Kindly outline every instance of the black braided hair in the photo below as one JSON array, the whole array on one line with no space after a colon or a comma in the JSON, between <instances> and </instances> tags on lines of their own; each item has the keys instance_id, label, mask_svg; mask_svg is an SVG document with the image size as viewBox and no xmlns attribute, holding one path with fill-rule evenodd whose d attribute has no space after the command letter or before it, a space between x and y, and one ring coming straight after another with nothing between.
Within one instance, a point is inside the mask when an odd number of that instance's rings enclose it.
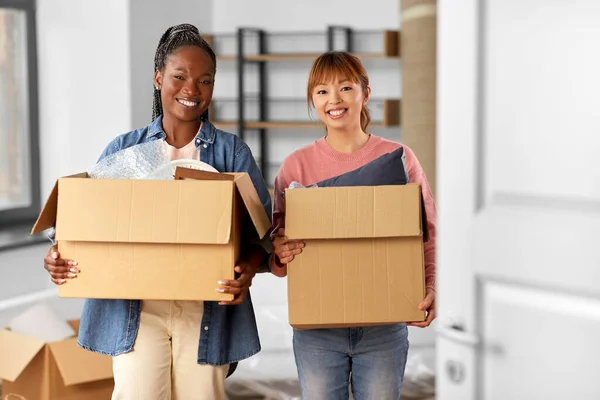
<instances>
[{"instance_id":1,"label":"black braided hair","mask_svg":"<svg viewBox=\"0 0 600 400\"><path fill-rule=\"evenodd\" d=\"M194 26L190 24L182 24L169 27L161 37L158 44L154 60L154 72L160 71L164 68L168 56L182 46L197 46L206 52L211 59L216 70L216 57L214 52L210 46L201 36L198 29ZM163 114L160 90L154 86L152 113L152 121ZM208 120L208 108L200 117L201 121Z\"/></svg>"}]
</instances>

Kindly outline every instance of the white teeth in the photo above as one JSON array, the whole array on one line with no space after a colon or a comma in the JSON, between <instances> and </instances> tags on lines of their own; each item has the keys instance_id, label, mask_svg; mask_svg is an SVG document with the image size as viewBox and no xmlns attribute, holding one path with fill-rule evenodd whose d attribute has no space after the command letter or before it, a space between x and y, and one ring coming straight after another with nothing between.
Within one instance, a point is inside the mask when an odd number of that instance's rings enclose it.
<instances>
[{"instance_id":1,"label":"white teeth","mask_svg":"<svg viewBox=\"0 0 600 400\"><path fill-rule=\"evenodd\" d=\"M329 114L333 116L338 116L342 114L346 111L345 109L341 109L339 110L335 110L329 111Z\"/></svg>"},{"instance_id":2,"label":"white teeth","mask_svg":"<svg viewBox=\"0 0 600 400\"><path fill-rule=\"evenodd\" d=\"M182 104L188 107L191 107L195 106L200 103L179 99L177 101Z\"/></svg>"}]
</instances>

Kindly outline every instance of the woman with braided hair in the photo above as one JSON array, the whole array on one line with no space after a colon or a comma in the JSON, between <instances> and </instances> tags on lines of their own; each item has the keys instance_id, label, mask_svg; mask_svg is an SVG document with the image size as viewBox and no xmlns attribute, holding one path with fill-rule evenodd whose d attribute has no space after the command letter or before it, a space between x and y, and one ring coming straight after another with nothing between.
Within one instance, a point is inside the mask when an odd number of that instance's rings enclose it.
<instances>
[{"instance_id":1,"label":"woman with braided hair","mask_svg":"<svg viewBox=\"0 0 600 400\"><path fill-rule=\"evenodd\" d=\"M236 269L238 279L215 282L215 290L236 295L231 302L124 300L87 299L83 308L78 344L85 349L112 356L115 385L113 400L192 399L224 399L224 380L236 363L257 353L260 347L254 313L248 289L259 266L265 266L270 246L268 238L264 245L246 243ZM106 147L100 159L134 145L155 140L163 140L171 159L191 159L202 160L221 172L246 172L251 177L267 214L271 216L271 200L265 183L248 146L235 135L217 129L209 122L207 110L212 98L216 69L216 56L195 26L184 24L171 27L160 38L154 62L154 99L152 121L149 125L117 137ZM45 259L45 266L55 284L64 284L77 276L77 261L61 259L58 249L53 245ZM202 213L202 199L198 199L197 212Z\"/></svg>"}]
</instances>

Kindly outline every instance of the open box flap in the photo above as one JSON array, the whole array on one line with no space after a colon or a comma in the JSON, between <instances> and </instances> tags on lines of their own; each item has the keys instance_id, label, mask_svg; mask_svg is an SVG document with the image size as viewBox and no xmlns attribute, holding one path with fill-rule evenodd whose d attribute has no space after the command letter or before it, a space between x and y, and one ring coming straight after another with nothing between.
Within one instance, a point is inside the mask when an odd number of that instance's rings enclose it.
<instances>
[{"instance_id":1,"label":"open box flap","mask_svg":"<svg viewBox=\"0 0 600 400\"><path fill-rule=\"evenodd\" d=\"M235 182L239 193L247 210L258 235L258 237L262 239L271 227L271 222L267 214L249 175L244 173L235 174Z\"/></svg>"},{"instance_id":2,"label":"open box flap","mask_svg":"<svg viewBox=\"0 0 600 400\"><path fill-rule=\"evenodd\" d=\"M46 343L41 340L18 334L5 329L0 329L0 378L14 383L20 375L43 347Z\"/></svg>"},{"instance_id":3,"label":"open box flap","mask_svg":"<svg viewBox=\"0 0 600 400\"><path fill-rule=\"evenodd\" d=\"M58 182L57 180L49 196L32 229L31 234L36 234L50 228L55 227L56 221L57 212L58 196ZM87 177L87 173L84 172L70 176L68 177L78 177L82 178Z\"/></svg>"},{"instance_id":4,"label":"open box flap","mask_svg":"<svg viewBox=\"0 0 600 400\"><path fill-rule=\"evenodd\" d=\"M71 338L49 344L50 350L59 370L65 385L72 385L112 378L113 377L112 364L112 358L108 356L103 355L84 350L77 345L77 338Z\"/></svg>"}]
</instances>

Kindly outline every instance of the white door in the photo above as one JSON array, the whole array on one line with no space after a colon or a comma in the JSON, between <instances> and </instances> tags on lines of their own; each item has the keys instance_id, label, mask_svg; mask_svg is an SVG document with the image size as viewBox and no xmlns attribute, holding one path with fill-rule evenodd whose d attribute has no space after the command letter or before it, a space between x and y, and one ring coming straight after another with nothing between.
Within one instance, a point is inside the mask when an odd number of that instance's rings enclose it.
<instances>
[{"instance_id":1,"label":"white door","mask_svg":"<svg viewBox=\"0 0 600 400\"><path fill-rule=\"evenodd\" d=\"M438 270L439 305L437 375L438 400L587 400L600 399L600 0L438 0L438 166L439 237Z\"/></svg>"}]
</instances>

